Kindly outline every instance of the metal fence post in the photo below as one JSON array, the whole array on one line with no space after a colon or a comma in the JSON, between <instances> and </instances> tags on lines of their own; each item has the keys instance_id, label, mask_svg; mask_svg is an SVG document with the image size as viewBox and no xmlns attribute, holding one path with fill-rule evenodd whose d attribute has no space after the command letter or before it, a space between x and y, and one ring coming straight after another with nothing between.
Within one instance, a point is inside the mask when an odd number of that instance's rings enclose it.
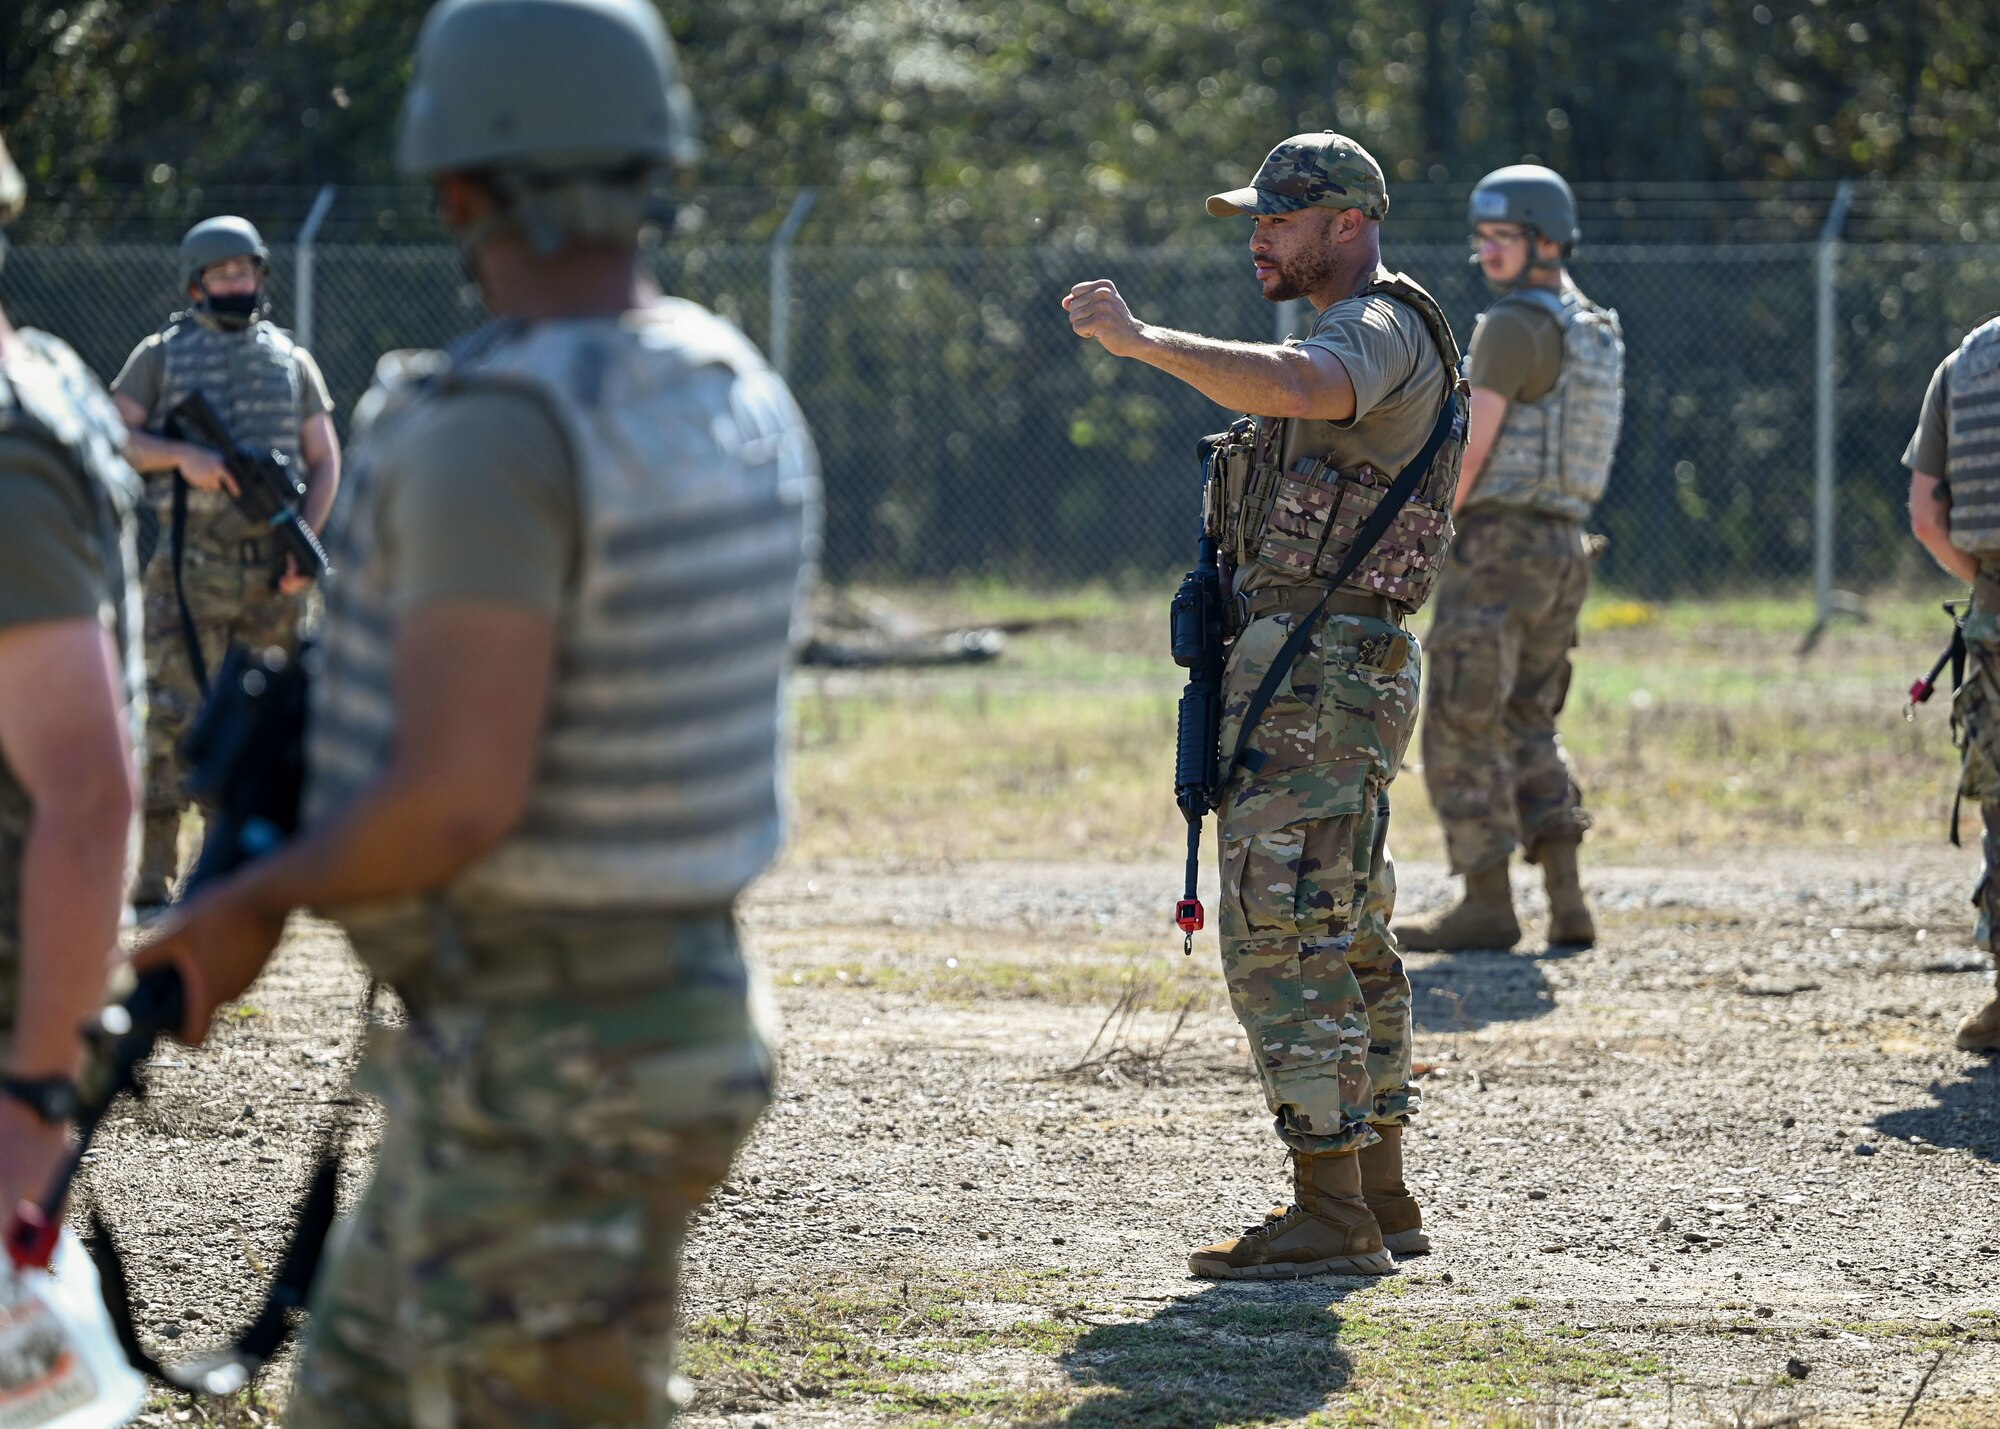
<instances>
[{"instance_id":1,"label":"metal fence post","mask_svg":"<svg viewBox=\"0 0 2000 1429\"><path fill-rule=\"evenodd\" d=\"M799 191L773 240L770 253L769 305L769 340L771 364L778 375L790 379L791 277L791 252L793 243L816 198L816 189L808 187Z\"/></svg>"},{"instance_id":2,"label":"metal fence post","mask_svg":"<svg viewBox=\"0 0 2000 1429\"><path fill-rule=\"evenodd\" d=\"M296 242L296 271L295 333L299 345L310 351L313 345L315 292L314 283L314 247L318 233L330 210L336 191L336 185L326 184L320 190L299 232Z\"/></svg>"},{"instance_id":3,"label":"metal fence post","mask_svg":"<svg viewBox=\"0 0 2000 1429\"><path fill-rule=\"evenodd\" d=\"M1835 528L1836 320L1836 283L1840 240L1853 195L1854 182L1848 178L1839 183L1819 238L1816 268L1817 302L1817 330L1815 376L1815 506L1814 543L1815 637L1837 612L1833 581Z\"/></svg>"}]
</instances>

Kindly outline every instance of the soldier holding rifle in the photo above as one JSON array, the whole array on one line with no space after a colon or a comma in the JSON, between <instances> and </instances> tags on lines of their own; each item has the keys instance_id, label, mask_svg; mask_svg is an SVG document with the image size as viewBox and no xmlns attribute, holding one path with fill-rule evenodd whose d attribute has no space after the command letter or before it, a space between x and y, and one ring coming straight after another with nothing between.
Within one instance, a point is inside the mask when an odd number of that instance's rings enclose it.
<instances>
[{"instance_id":1,"label":"soldier holding rifle","mask_svg":"<svg viewBox=\"0 0 2000 1429\"><path fill-rule=\"evenodd\" d=\"M1221 950L1226 980L1294 1174L1292 1205L1240 1236L1194 1251L1189 1268L1201 1277L1252 1278L1388 1272L1392 1252L1421 1253L1429 1245L1402 1173L1403 1130L1418 1102L1411 1078L1411 989L1388 929L1396 884L1386 845L1387 787L1400 767L1417 711L1419 650L1405 623L1428 596L1447 542L1466 423L1457 346L1443 313L1422 287L1381 265L1379 227L1389 208L1381 167L1357 142L1330 131L1297 135L1274 148L1247 187L1208 199L1210 214L1253 216L1249 256L1266 300L1308 299L1317 314L1307 338L1277 346L1219 340L1139 321L1110 281L1080 282L1063 300L1074 330L1114 355L1150 363L1251 419L1234 427L1211 461L1222 482L1216 543L1233 570L1225 604L1233 613L1220 739Z\"/></svg>"}]
</instances>

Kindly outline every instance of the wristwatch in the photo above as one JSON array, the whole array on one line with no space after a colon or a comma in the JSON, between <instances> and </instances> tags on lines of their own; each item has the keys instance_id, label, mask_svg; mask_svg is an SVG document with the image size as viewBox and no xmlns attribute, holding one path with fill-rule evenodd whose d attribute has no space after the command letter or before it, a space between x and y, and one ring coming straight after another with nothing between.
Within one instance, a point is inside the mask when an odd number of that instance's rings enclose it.
<instances>
[{"instance_id":1,"label":"wristwatch","mask_svg":"<svg viewBox=\"0 0 2000 1429\"><path fill-rule=\"evenodd\" d=\"M75 1082L64 1075L33 1078L8 1075L0 1078L0 1092L26 1105L42 1120L51 1125L59 1125L71 1121L81 1109L81 1097Z\"/></svg>"}]
</instances>

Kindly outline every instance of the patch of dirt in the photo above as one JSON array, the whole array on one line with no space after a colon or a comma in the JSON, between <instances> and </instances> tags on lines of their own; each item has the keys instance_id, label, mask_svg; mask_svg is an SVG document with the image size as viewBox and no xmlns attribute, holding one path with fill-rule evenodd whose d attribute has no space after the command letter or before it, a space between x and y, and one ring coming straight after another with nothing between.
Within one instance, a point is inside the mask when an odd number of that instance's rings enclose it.
<instances>
[{"instance_id":1,"label":"patch of dirt","mask_svg":"<svg viewBox=\"0 0 2000 1429\"><path fill-rule=\"evenodd\" d=\"M2000 1425L2000 1066L1950 1049L1955 1021L1992 991L1991 973L1967 944L1970 856L1913 850L1586 869L1603 932L1596 949L1412 957L1424 1106L1406 1150L1436 1249L1391 1279L1210 1286L1185 1275L1186 1251L1253 1221L1284 1195L1283 1166L1204 935L1191 970L1167 921L1180 870L1169 863L786 867L754 891L745 926L771 966L785 1020L782 1094L690 1241L687 1301L695 1426L952 1422L1195 1423L1754 1424L1897 1425L1922 1382L1910 1425ZM329 931L307 924L209 1051L168 1053L151 1102L124 1112L102 1141L89 1177L134 1257L142 1324L170 1356L247 1320L304 1174L300 1146L337 1108L363 982ZM1421 913L1453 892L1439 867L1402 865L1404 913ZM1013 962L1076 967L1071 978L1026 982ZM1150 980L1169 991L1118 1010L1121 988ZM1289 1345L1252 1375L1253 1345ZM1539 893L1520 883L1530 929L1539 925Z\"/></svg>"}]
</instances>

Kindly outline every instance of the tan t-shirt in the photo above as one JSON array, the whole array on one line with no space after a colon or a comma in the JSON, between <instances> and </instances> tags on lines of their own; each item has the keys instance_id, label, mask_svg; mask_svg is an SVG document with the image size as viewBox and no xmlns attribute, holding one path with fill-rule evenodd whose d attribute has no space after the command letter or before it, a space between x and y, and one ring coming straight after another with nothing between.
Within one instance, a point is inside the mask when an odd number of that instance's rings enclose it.
<instances>
[{"instance_id":1,"label":"tan t-shirt","mask_svg":"<svg viewBox=\"0 0 2000 1429\"><path fill-rule=\"evenodd\" d=\"M1947 454L1948 438L1948 396L1949 374L1960 353L1955 350L1942 360L1935 370L1923 401L1918 422L1902 458L1902 465L1913 471L1920 471L1938 478L1941 488L1948 490Z\"/></svg>"},{"instance_id":2,"label":"tan t-shirt","mask_svg":"<svg viewBox=\"0 0 2000 1429\"><path fill-rule=\"evenodd\" d=\"M481 600L519 606L552 618L559 613L564 593L575 577L580 555L577 477L567 442L553 415L529 396L483 390L450 396L415 411L380 457L377 540L388 565L397 613L438 600Z\"/></svg>"},{"instance_id":3,"label":"tan t-shirt","mask_svg":"<svg viewBox=\"0 0 2000 1429\"><path fill-rule=\"evenodd\" d=\"M1379 293L1344 299L1321 312L1301 346L1319 347L1338 357L1348 374L1356 395L1356 415L1345 421L1289 419L1279 456L1286 467L1303 457L1327 456L1336 468L1347 471L1365 463L1393 477L1421 452L1435 425L1448 388L1443 358L1416 308L1398 299ZM1238 590L1317 584L1300 574L1251 560L1239 570Z\"/></svg>"},{"instance_id":4,"label":"tan t-shirt","mask_svg":"<svg viewBox=\"0 0 2000 1429\"><path fill-rule=\"evenodd\" d=\"M1538 301L1511 294L1498 299L1480 318L1474 330L1467 353L1467 379L1473 387L1488 389L1512 402L1537 403L1553 390L1560 376L1564 353L1562 326L1553 313Z\"/></svg>"},{"instance_id":5,"label":"tan t-shirt","mask_svg":"<svg viewBox=\"0 0 2000 1429\"><path fill-rule=\"evenodd\" d=\"M154 413L164 387L166 356L160 333L146 337L131 353L110 387L113 396L128 396L150 414ZM332 399L324 378L315 360L305 348L294 346L295 365L299 381L299 422L301 426L315 416L333 411Z\"/></svg>"},{"instance_id":6,"label":"tan t-shirt","mask_svg":"<svg viewBox=\"0 0 2000 1429\"><path fill-rule=\"evenodd\" d=\"M45 444L19 435L0 433L0 628L67 619L100 617L113 584L97 535L98 517L73 471Z\"/></svg>"}]
</instances>

